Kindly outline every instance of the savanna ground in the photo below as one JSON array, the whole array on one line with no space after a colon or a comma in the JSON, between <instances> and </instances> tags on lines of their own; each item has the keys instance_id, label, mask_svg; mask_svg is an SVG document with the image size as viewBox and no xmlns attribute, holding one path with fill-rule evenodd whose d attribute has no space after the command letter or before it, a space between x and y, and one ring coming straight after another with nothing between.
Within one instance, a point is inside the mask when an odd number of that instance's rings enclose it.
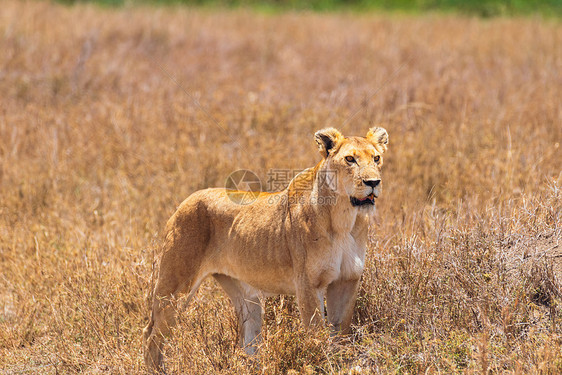
<instances>
[{"instance_id":1,"label":"savanna ground","mask_svg":"<svg viewBox=\"0 0 562 375\"><path fill-rule=\"evenodd\" d=\"M266 181L271 170L300 170L320 161L311 134L324 126L335 126L348 135L363 135L372 124L383 124L390 132L390 146L385 161L383 194L378 201L378 219L372 230L352 336L336 341L323 331L310 335L301 330L293 298L269 298L261 354L250 360L236 345L235 317L229 301L212 280L204 284L191 305L179 305L179 323L166 352L168 371L181 374L385 373L559 373L562 369L562 323L560 291L562 152L562 23L534 18L484 20L450 15L419 16L288 13L270 15L241 10L221 11L146 7L107 9L86 5L68 7L41 2L20 2L3 0L0 23L0 373L142 373L141 331L146 322L156 260L165 222L185 196L203 187L222 186L230 173L241 168L250 169Z\"/></svg>"}]
</instances>

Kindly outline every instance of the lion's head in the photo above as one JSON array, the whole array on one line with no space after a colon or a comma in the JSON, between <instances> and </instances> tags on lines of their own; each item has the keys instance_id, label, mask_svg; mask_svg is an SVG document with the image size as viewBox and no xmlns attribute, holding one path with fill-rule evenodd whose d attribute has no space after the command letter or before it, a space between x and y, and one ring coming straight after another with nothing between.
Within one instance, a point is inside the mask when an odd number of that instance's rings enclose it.
<instances>
[{"instance_id":1,"label":"lion's head","mask_svg":"<svg viewBox=\"0 0 562 375\"><path fill-rule=\"evenodd\" d=\"M327 175L325 180L329 185L331 189L342 195L348 196L351 204L355 206L372 206L381 193L381 168L383 164L383 154L386 150L389 139L387 131L380 127L372 127L365 137L345 137L337 130L333 128L322 129L315 133L315 138L320 152L325 159L325 171Z\"/></svg>"}]
</instances>

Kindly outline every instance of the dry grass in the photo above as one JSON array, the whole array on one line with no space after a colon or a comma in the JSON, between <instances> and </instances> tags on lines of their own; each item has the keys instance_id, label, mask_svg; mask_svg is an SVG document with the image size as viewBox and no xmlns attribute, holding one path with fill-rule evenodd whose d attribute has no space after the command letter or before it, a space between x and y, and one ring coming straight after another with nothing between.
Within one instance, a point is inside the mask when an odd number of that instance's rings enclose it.
<instances>
[{"instance_id":1,"label":"dry grass","mask_svg":"<svg viewBox=\"0 0 562 375\"><path fill-rule=\"evenodd\" d=\"M384 123L392 139L385 165L385 190L379 202L380 220L372 230L353 336L336 342L322 331L311 337L300 330L293 300L287 297L268 300L263 355L248 359L235 345L235 319L228 300L213 282L204 283L193 304L181 307L180 322L167 351L168 369L174 373L395 373L559 373L562 369L561 325L557 255L561 235L562 105L562 24L536 19L500 19L485 21L470 18L292 14L266 15L237 11L213 12L168 8L102 9L91 6L64 7L47 3L3 1L0 16L0 317L0 373L141 373L141 332L147 317L154 262L164 224L179 202L198 188L223 185L228 174L241 167L253 170L265 180L269 169L303 169L320 160L311 136L315 130L332 124L347 134L364 134L371 123ZM170 71L220 124L214 124L158 66ZM370 100L369 95L404 62L403 69ZM341 125L361 102L367 105L351 122ZM530 248L537 256L525 255Z\"/></svg>"}]
</instances>

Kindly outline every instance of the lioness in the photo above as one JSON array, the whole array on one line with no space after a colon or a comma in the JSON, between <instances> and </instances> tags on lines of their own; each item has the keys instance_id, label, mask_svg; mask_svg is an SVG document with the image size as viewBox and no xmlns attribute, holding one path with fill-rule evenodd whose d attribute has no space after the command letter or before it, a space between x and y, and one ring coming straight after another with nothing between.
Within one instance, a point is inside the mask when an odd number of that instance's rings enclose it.
<instances>
[{"instance_id":1,"label":"lioness","mask_svg":"<svg viewBox=\"0 0 562 375\"><path fill-rule=\"evenodd\" d=\"M328 320L334 331L345 331L349 329L360 278L364 265L369 216L374 213L375 201L381 191L381 169L389 138L386 129L375 127L370 129L365 137L345 137L333 127L315 132L315 139L323 159L313 168L307 169L296 176L284 191L273 193L259 193L253 203L245 205L237 204L230 198L237 193L221 188L207 189L195 192L182 203L167 223L165 242L161 259L159 276L155 287L152 315L144 331L146 365L151 372L162 371L162 345L176 319L171 301L176 296L187 291L189 301L205 278L212 275L230 297L238 317L240 342L248 354L254 353L261 329L263 308L259 297L277 294L295 294L302 321L305 326L323 324L325 295Z\"/></svg>"}]
</instances>

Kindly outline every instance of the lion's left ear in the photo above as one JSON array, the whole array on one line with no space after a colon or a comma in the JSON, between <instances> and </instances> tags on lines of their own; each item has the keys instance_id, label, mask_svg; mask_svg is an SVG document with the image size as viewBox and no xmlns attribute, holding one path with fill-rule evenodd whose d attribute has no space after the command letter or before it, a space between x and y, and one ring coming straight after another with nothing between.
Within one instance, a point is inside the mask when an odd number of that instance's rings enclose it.
<instances>
[{"instance_id":1,"label":"lion's left ear","mask_svg":"<svg viewBox=\"0 0 562 375\"><path fill-rule=\"evenodd\" d=\"M367 132L366 139L370 142L376 147L380 147L384 153L387 149L387 146L389 141L389 137L387 132L385 128L379 127L373 127Z\"/></svg>"},{"instance_id":2,"label":"lion's left ear","mask_svg":"<svg viewBox=\"0 0 562 375\"><path fill-rule=\"evenodd\" d=\"M332 150L337 148L344 138L344 137L337 129L333 128L326 128L316 132L314 136L320 153L326 159Z\"/></svg>"}]
</instances>

